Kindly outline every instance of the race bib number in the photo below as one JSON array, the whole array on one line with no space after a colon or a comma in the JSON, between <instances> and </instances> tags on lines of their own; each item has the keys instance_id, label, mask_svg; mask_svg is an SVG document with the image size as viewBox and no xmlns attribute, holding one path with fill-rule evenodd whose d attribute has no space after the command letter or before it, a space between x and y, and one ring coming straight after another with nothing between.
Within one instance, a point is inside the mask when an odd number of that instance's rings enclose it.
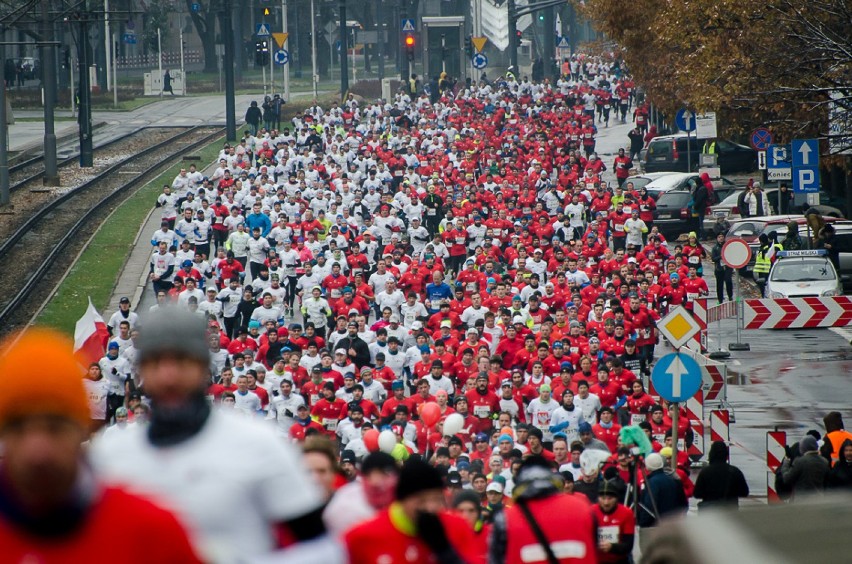
<instances>
[{"instance_id":1,"label":"race bib number","mask_svg":"<svg viewBox=\"0 0 852 564\"><path fill-rule=\"evenodd\" d=\"M403 172L402 170L398 170L394 172L394 176L400 177L403 176Z\"/></svg>"},{"instance_id":2,"label":"race bib number","mask_svg":"<svg viewBox=\"0 0 852 564\"><path fill-rule=\"evenodd\" d=\"M649 207L645 205L641 205L643 206L640 206L641 211L649 211Z\"/></svg>"},{"instance_id":3,"label":"race bib number","mask_svg":"<svg viewBox=\"0 0 852 564\"><path fill-rule=\"evenodd\" d=\"M579 352L579 347L573 346L575 347L570 347L570 350L571 354L578 354Z\"/></svg>"},{"instance_id":4,"label":"race bib number","mask_svg":"<svg viewBox=\"0 0 852 564\"><path fill-rule=\"evenodd\" d=\"M474 409L474 415L478 418L488 418L490 415L490 408L487 406L475 406Z\"/></svg>"},{"instance_id":5,"label":"race bib number","mask_svg":"<svg viewBox=\"0 0 852 564\"><path fill-rule=\"evenodd\" d=\"M311 405L314 405L319 399L319 395L317 394L311 394L310 397Z\"/></svg>"},{"instance_id":6,"label":"race bib number","mask_svg":"<svg viewBox=\"0 0 852 564\"><path fill-rule=\"evenodd\" d=\"M700 258L697 256L693 255L688 258L688 260L689 264L696 265L700 263Z\"/></svg>"},{"instance_id":7,"label":"race bib number","mask_svg":"<svg viewBox=\"0 0 852 564\"><path fill-rule=\"evenodd\" d=\"M336 431L338 426L338 420L329 418L323 418L323 426L329 431Z\"/></svg>"},{"instance_id":8,"label":"race bib number","mask_svg":"<svg viewBox=\"0 0 852 564\"><path fill-rule=\"evenodd\" d=\"M456 244L459 245L463 245L465 242L465 238L463 237L456 237L455 240Z\"/></svg>"},{"instance_id":9,"label":"race bib number","mask_svg":"<svg viewBox=\"0 0 852 564\"><path fill-rule=\"evenodd\" d=\"M616 232L624 232L625 229L623 224L615 224L614 227Z\"/></svg>"},{"instance_id":10,"label":"race bib number","mask_svg":"<svg viewBox=\"0 0 852 564\"><path fill-rule=\"evenodd\" d=\"M427 215L430 216L435 216L436 214L436 209L432 208L428 208L427 211Z\"/></svg>"},{"instance_id":11,"label":"race bib number","mask_svg":"<svg viewBox=\"0 0 852 564\"><path fill-rule=\"evenodd\" d=\"M653 439L661 444L664 443L665 438L665 434L663 433L658 433L654 434L651 435Z\"/></svg>"},{"instance_id":12,"label":"race bib number","mask_svg":"<svg viewBox=\"0 0 852 564\"><path fill-rule=\"evenodd\" d=\"M685 452L686 449L685 444L685 439L680 438L682 439L678 439L677 443L678 451L683 452Z\"/></svg>"},{"instance_id":13,"label":"race bib number","mask_svg":"<svg viewBox=\"0 0 852 564\"><path fill-rule=\"evenodd\" d=\"M478 289L476 283L468 283L466 288L468 292L474 292Z\"/></svg>"},{"instance_id":14,"label":"race bib number","mask_svg":"<svg viewBox=\"0 0 852 564\"><path fill-rule=\"evenodd\" d=\"M619 526L604 526L598 528L598 542L606 542L610 543L615 544L619 542Z\"/></svg>"},{"instance_id":15,"label":"race bib number","mask_svg":"<svg viewBox=\"0 0 852 564\"><path fill-rule=\"evenodd\" d=\"M631 425L638 425L642 422L646 420L646 416L643 414L631 414Z\"/></svg>"},{"instance_id":16,"label":"race bib number","mask_svg":"<svg viewBox=\"0 0 852 564\"><path fill-rule=\"evenodd\" d=\"M687 300L691 302L692 301L693 301L699 297L699 294L697 293L687 293Z\"/></svg>"},{"instance_id":17,"label":"race bib number","mask_svg":"<svg viewBox=\"0 0 852 564\"><path fill-rule=\"evenodd\" d=\"M536 415L536 426L540 428L544 428L549 426L550 421L551 417L550 412L538 412Z\"/></svg>"}]
</instances>

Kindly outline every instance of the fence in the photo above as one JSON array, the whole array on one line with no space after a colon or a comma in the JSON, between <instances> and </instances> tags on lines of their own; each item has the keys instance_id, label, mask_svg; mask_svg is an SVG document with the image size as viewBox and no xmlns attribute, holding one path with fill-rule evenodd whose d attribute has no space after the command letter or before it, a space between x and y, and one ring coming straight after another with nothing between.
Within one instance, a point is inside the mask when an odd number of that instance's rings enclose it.
<instances>
[{"instance_id":1,"label":"fence","mask_svg":"<svg viewBox=\"0 0 852 564\"><path fill-rule=\"evenodd\" d=\"M118 69L143 69L154 68L158 66L158 54L153 53L149 54L123 57L119 57L116 62ZM169 67L180 67L180 52L170 52L164 51L162 54L162 65L164 68ZM201 51L193 50L188 50L184 52L184 64L196 64L203 62L203 55Z\"/></svg>"}]
</instances>

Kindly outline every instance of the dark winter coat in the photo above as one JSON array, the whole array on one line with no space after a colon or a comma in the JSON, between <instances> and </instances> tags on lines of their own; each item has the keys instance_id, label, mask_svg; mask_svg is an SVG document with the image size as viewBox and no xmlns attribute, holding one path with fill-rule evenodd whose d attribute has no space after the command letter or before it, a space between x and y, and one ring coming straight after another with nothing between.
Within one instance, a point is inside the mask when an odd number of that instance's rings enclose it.
<instances>
[{"instance_id":1,"label":"dark winter coat","mask_svg":"<svg viewBox=\"0 0 852 564\"><path fill-rule=\"evenodd\" d=\"M695 484L694 497L702 500L698 505L700 509L717 506L723 506L738 507L738 498L749 496L749 488L742 472L736 467L727 463L728 449L724 443L716 442L711 447L708 457L709 465L700 471Z\"/></svg>"},{"instance_id":2,"label":"dark winter coat","mask_svg":"<svg viewBox=\"0 0 852 564\"><path fill-rule=\"evenodd\" d=\"M843 452L847 445L852 445L852 440L847 439L842 445L840 449L841 454L840 458L831 469L828 479L828 486L832 488L848 489L852 491L852 462L847 461L843 455Z\"/></svg>"},{"instance_id":3,"label":"dark winter coat","mask_svg":"<svg viewBox=\"0 0 852 564\"><path fill-rule=\"evenodd\" d=\"M781 474L784 482L792 488L792 495L793 499L803 494L818 493L824 490L829 471L829 462L815 451L798 456L791 464L789 458L785 459L781 467Z\"/></svg>"},{"instance_id":4,"label":"dark winter coat","mask_svg":"<svg viewBox=\"0 0 852 564\"><path fill-rule=\"evenodd\" d=\"M638 523L640 527L649 527L657 525L657 519L654 513L654 505L650 499L652 494L656 504L660 519L670 514L685 513L688 508L688 501L684 492L683 486L678 479L662 470L657 470L648 474L639 499L640 506L638 517Z\"/></svg>"}]
</instances>

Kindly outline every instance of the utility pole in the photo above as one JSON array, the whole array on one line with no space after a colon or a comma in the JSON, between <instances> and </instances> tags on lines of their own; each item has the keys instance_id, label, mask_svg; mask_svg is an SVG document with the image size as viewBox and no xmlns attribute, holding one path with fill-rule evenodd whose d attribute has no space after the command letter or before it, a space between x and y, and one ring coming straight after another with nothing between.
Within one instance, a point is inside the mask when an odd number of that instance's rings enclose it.
<instances>
[{"instance_id":1,"label":"utility pole","mask_svg":"<svg viewBox=\"0 0 852 564\"><path fill-rule=\"evenodd\" d=\"M57 79L55 71L56 65L56 45L47 43L53 40L54 27L49 19L49 10L52 3L48 0L42 0L41 5L41 19L40 23L41 31L41 58L44 95L44 152L45 172L42 183L47 186L58 186L60 182L57 161L57 141L54 126L54 113L56 102L56 83ZM5 111L5 101L3 105Z\"/></svg>"},{"instance_id":2,"label":"utility pole","mask_svg":"<svg viewBox=\"0 0 852 564\"><path fill-rule=\"evenodd\" d=\"M89 16L87 12L77 12L79 19L79 26L80 36L78 42L79 47L80 75L79 85L80 93L79 116L78 115L79 127L80 163L80 168L88 168L93 166L93 147L91 113L90 62L89 27Z\"/></svg>"},{"instance_id":3,"label":"utility pole","mask_svg":"<svg viewBox=\"0 0 852 564\"><path fill-rule=\"evenodd\" d=\"M290 88L289 73L290 66L289 61L287 65L283 65L284 91L284 99L288 104L290 101ZM282 33L288 34L288 27L287 0L281 0L282 14ZM289 43L289 39L280 47L286 48Z\"/></svg>"},{"instance_id":4,"label":"utility pole","mask_svg":"<svg viewBox=\"0 0 852 564\"><path fill-rule=\"evenodd\" d=\"M0 87L0 211L6 212L10 211L10 186L8 156L8 140L6 85L4 80ZM5 61L6 47L0 42L0 61ZM0 27L0 36L1 38L6 27Z\"/></svg>"},{"instance_id":5,"label":"utility pole","mask_svg":"<svg viewBox=\"0 0 852 564\"><path fill-rule=\"evenodd\" d=\"M518 64L517 28L517 21L515 13L516 9L515 0L507 0L508 20L509 52L509 60L510 66L514 68L514 73L517 75L519 71Z\"/></svg>"},{"instance_id":6,"label":"utility pole","mask_svg":"<svg viewBox=\"0 0 852 564\"><path fill-rule=\"evenodd\" d=\"M220 12L221 34L223 39L224 45L225 95L226 131L226 137L228 141L236 141L236 136L234 62L235 50L233 35L232 17L230 0L221 0Z\"/></svg>"},{"instance_id":7,"label":"utility pole","mask_svg":"<svg viewBox=\"0 0 852 564\"><path fill-rule=\"evenodd\" d=\"M315 0L310 0L310 14L311 36L312 69L312 73L313 95L316 99L318 95L318 83L319 77L317 67L317 45L316 28L315 5Z\"/></svg>"},{"instance_id":8,"label":"utility pole","mask_svg":"<svg viewBox=\"0 0 852 564\"><path fill-rule=\"evenodd\" d=\"M341 65L341 85L340 89L341 99L345 97L349 89L348 74L348 33L346 7L346 0L339 0L339 39L341 47L340 57Z\"/></svg>"}]
</instances>

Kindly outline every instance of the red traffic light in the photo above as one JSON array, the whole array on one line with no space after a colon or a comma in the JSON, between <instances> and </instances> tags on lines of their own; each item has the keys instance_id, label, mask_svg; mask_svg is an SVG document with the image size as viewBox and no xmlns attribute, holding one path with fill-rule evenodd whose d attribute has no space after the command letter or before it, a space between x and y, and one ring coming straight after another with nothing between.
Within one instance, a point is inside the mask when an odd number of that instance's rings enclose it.
<instances>
[{"instance_id":1,"label":"red traffic light","mask_svg":"<svg viewBox=\"0 0 852 564\"><path fill-rule=\"evenodd\" d=\"M414 47L415 43L415 38L411 35L407 35L404 40L405 46L408 47Z\"/></svg>"}]
</instances>

